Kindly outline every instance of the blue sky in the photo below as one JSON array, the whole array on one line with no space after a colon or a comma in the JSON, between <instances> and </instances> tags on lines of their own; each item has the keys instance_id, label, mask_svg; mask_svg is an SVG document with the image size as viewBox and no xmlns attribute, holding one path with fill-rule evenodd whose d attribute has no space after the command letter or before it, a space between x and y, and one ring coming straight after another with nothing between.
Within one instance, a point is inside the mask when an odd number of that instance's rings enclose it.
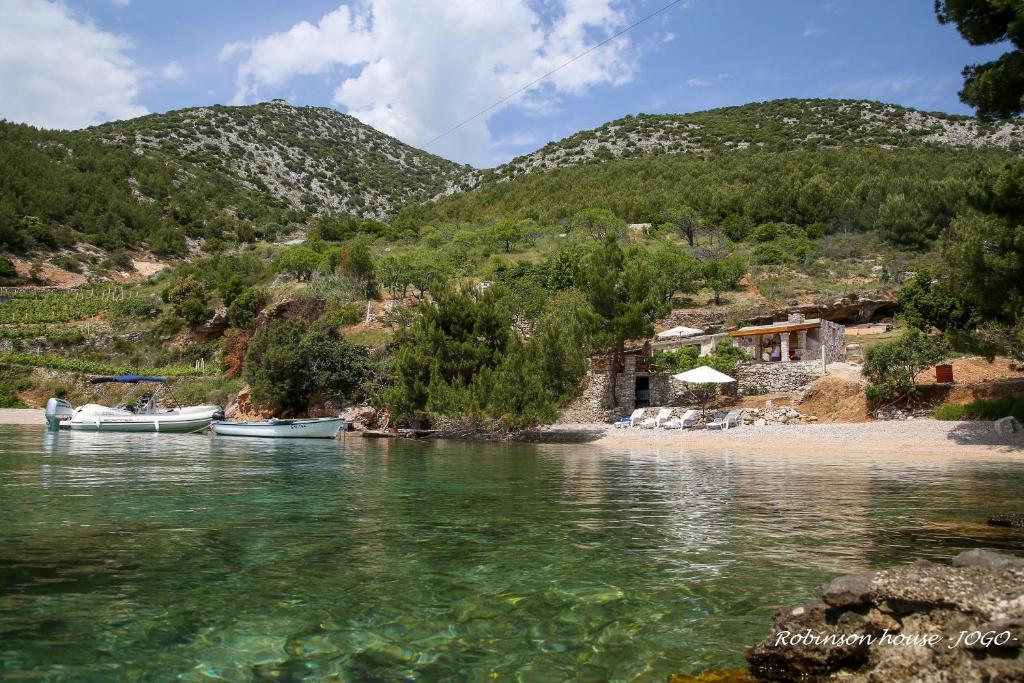
<instances>
[{"instance_id":1,"label":"blue sky","mask_svg":"<svg viewBox=\"0 0 1024 683\"><path fill-rule=\"evenodd\" d=\"M249 103L282 96L296 104L334 107L417 146L666 3L662 0L364 0L354 4L323 0L176 1L136 0L0 0L0 117L50 127L75 127L152 112L213 103ZM534 88L429 146L430 151L477 166L491 166L571 133L631 113L685 112L785 97L867 98L944 112L971 113L957 98L963 65L990 60L1005 50L970 47L952 27L937 24L930 0L835 0L766 2L759 0L686 0L603 47Z\"/></svg>"}]
</instances>

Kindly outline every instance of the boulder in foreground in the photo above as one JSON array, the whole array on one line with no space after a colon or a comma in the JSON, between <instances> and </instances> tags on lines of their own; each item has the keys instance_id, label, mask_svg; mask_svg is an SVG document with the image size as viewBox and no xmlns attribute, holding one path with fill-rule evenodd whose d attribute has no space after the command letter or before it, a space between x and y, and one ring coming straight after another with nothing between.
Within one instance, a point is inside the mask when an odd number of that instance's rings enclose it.
<instances>
[{"instance_id":1,"label":"boulder in foreground","mask_svg":"<svg viewBox=\"0 0 1024 683\"><path fill-rule=\"evenodd\" d=\"M1024 559L994 551L974 550L957 555L951 566L924 561L887 570L840 577L823 588L822 600L778 611L768 636L747 654L751 673L760 678L781 681L810 680L855 682L880 681L1024 681Z\"/></svg>"}]
</instances>

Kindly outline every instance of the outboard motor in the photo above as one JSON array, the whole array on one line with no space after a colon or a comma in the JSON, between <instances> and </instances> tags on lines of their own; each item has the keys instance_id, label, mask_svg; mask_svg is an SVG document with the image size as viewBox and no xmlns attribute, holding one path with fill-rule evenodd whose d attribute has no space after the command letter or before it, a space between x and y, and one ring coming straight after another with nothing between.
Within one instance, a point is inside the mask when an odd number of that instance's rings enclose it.
<instances>
[{"instance_id":1,"label":"outboard motor","mask_svg":"<svg viewBox=\"0 0 1024 683\"><path fill-rule=\"evenodd\" d=\"M54 430L59 429L61 422L68 420L72 417L73 413L72 405L66 400L54 397L48 400L45 410L45 416L48 428Z\"/></svg>"},{"instance_id":2,"label":"outboard motor","mask_svg":"<svg viewBox=\"0 0 1024 683\"><path fill-rule=\"evenodd\" d=\"M213 413L212 418L213 421L223 421L225 418L225 414L224 409L220 408L215 412Z\"/></svg>"}]
</instances>

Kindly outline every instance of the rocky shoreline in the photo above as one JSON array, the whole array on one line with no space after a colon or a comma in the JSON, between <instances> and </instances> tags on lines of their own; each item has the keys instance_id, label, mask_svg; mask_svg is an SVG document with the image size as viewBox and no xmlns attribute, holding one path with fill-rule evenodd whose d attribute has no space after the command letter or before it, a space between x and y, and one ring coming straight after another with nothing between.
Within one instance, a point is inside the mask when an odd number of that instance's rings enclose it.
<instances>
[{"instance_id":1,"label":"rocky shoreline","mask_svg":"<svg viewBox=\"0 0 1024 683\"><path fill-rule=\"evenodd\" d=\"M950 565L921 561L887 570L838 577L822 589L821 600L778 611L769 634L747 654L751 674L756 679L774 681L842 681L850 683L886 681L1024 681L1024 559L995 551L973 550L959 554Z\"/></svg>"}]
</instances>

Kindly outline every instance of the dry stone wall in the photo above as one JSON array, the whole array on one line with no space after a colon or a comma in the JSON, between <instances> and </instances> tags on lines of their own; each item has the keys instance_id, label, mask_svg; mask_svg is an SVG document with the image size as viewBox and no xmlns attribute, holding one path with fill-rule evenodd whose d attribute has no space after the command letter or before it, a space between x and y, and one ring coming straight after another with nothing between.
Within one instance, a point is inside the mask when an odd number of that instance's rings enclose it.
<instances>
[{"instance_id":1,"label":"dry stone wall","mask_svg":"<svg viewBox=\"0 0 1024 683\"><path fill-rule=\"evenodd\" d=\"M821 360L812 361L797 361L786 363L777 362L769 363L743 363L737 367L737 377L740 391L745 394L754 393L795 393L824 374Z\"/></svg>"}]
</instances>

